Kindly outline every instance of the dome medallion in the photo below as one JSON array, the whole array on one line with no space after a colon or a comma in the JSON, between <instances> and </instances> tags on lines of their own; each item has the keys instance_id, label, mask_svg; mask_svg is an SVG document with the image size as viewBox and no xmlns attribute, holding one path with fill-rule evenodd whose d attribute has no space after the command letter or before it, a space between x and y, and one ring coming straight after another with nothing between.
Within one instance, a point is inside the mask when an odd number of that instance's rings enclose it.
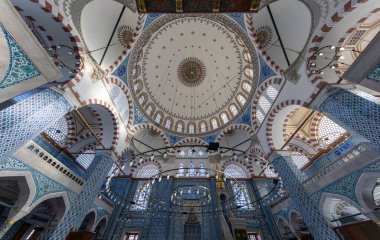
<instances>
[{"instance_id":1,"label":"dome medallion","mask_svg":"<svg viewBox=\"0 0 380 240\"><path fill-rule=\"evenodd\" d=\"M136 105L146 117L155 125L173 134L190 136L207 135L219 130L236 120L245 110L251 101L257 86L259 75L259 65L256 52L252 43L247 35L237 23L227 16L222 14L186 14L174 15L163 15L149 25L138 39L131 53L128 65L128 73L129 85Z\"/></svg>"},{"instance_id":2,"label":"dome medallion","mask_svg":"<svg viewBox=\"0 0 380 240\"><path fill-rule=\"evenodd\" d=\"M199 59L192 57L186 59L181 62L178 68L178 77L185 86L192 87L199 85L204 79L206 74L206 70L204 65Z\"/></svg>"}]
</instances>

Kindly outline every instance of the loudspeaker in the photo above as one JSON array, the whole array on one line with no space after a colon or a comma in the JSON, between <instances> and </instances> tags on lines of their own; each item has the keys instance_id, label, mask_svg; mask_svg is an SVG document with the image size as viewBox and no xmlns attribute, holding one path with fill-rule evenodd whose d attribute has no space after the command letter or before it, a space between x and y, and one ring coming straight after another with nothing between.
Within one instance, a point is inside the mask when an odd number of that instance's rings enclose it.
<instances>
[{"instance_id":1,"label":"loudspeaker","mask_svg":"<svg viewBox=\"0 0 380 240\"><path fill-rule=\"evenodd\" d=\"M208 150L217 151L219 147L219 143L211 142L210 141L208 148Z\"/></svg>"}]
</instances>

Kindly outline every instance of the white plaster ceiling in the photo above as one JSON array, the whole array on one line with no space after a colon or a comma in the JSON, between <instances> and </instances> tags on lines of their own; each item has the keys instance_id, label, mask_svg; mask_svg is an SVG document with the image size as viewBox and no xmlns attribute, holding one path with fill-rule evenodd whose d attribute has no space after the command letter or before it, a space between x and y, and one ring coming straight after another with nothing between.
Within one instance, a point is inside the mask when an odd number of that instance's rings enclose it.
<instances>
[{"instance_id":1,"label":"white plaster ceiling","mask_svg":"<svg viewBox=\"0 0 380 240\"><path fill-rule=\"evenodd\" d=\"M37 1L11 0L11 2L19 13L23 18L26 24L41 45L51 57L54 53L51 48L58 45L61 46L67 46L71 48L62 47L55 52L59 55L59 58L65 65L71 68L66 68L58 61L54 59L55 64L60 70L63 75L64 76L57 81L70 81L75 75L72 70L80 71L80 60L75 58L80 56L71 53L78 47L77 42L71 40L72 37L77 37L75 32L66 30L67 24L65 20L63 22L56 20L54 13L47 12L43 9L43 5Z\"/></svg>"},{"instance_id":2,"label":"white plaster ceiling","mask_svg":"<svg viewBox=\"0 0 380 240\"><path fill-rule=\"evenodd\" d=\"M259 72L258 67L257 56L251 43L249 51L253 61L243 59L243 51L248 52L247 41L248 37L243 32L245 39L237 35L236 28L242 29L236 25L234 31L230 24L237 24L228 18L230 22L221 22L227 18L214 20L210 15L186 15L182 17L174 17L170 15L164 15L152 25L145 29L132 51L128 67L128 74L129 84L136 102L153 124L165 127L165 118L170 116L174 121L170 130L176 131L175 127L177 121L183 121L186 129L188 123L195 123L195 134L199 132L199 121L206 120L209 130L218 130L210 127L210 118L215 117L219 120L218 128L236 118L244 109L240 110L238 114L232 115L228 110L229 104L234 103L238 108L244 108L251 98L256 86ZM181 63L191 58L196 59L203 68L204 79L189 85L182 80L180 76ZM246 67L253 69L253 78L249 79L243 72ZM242 86L242 81L247 81L251 86L251 90L243 93ZM240 107L236 98L241 93L247 101ZM223 123L219 116L223 111L227 112L229 120ZM139 102L139 98L143 93L148 99L147 103ZM157 122L155 117L158 112L162 112L161 122ZM146 112L148 104L154 104L154 109ZM142 83L142 88L136 87L137 82Z\"/></svg>"},{"instance_id":3,"label":"white plaster ceiling","mask_svg":"<svg viewBox=\"0 0 380 240\"><path fill-rule=\"evenodd\" d=\"M268 35L267 41L264 45L262 50L266 52L275 63L283 69L286 70L288 66L284 53L279 40L281 38L285 51L290 63L294 62L298 56L298 52L302 51L310 34L311 28L311 15L309 9L301 2L297 0L281 0L268 5L272 13L275 24L276 24L279 35L276 34L275 26L272 21L268 10L266 7L260 10L259 12L252 15L254 27L256 34L261 31L265 31Z\"/></svg>"},{"instance_id":4,"label":"white plaster ceiling","mask_svg":"<svg viewBox=\"0 0 380 240\"><path fill-rule=\"evenodd\" d=\"M152 129L141 129L141 130L137 132L134 136L132 141L134 146L139 153L149 151L153 149L157 149L165 147L165 144L158 132ZM151 156L149 155L160 155L158 154L160 153L156 151L155 151L145 155ZM165 150L164 150L159 151L164 154Z\"/></svg>"},{"instance_id":5,"label":"white plaster ceiling","mask_svg":"<svg viewBox=\"0 0 380 240\"><path fill-rule=\"evenodd\" d=\"M240 84L242 76L243 63L240 51L239 46L235 40L235 36L230 33L220 24L213 22L207 22L206 24L204 19L192 18L188 18L183 22L170 22L165 25L150 38L152 39L144 49L143 66L143 78L146 83L145 87L151 98L161 110L169 111L171 115L194 120L201 119L217 113L235 96ZM198 86L190 87L183 84L178 78L177 72L181 61L194 57L202 62L205 67L205 79Z\"/></svg>"},{"instance_id":6,"label":"white plaster ceiling","mask_svg":"<svg viewBox=\"0 0 380 240\"><path fill-rule=\"evenodd\" d=\"M351 28L356 28L362 25L361 20L371 15L373 16L365 21L368 23L373 22L380 16L377 14L373 14L372 12L380 7L380 1L368 1L366 2L361 2L356 4L352 11L342 13L343 18L338 22L334 23L332 28L329 32L324 35L323 41L318 44L319 47L330 46L332 45L337 46L341 46L341 39L349 38L350 37L349 33ZM320 75L324 81L331 83L335 83L340 79L340 74L337 74L335 69L326 68L323 75ZM355 57L355 54L350 56L351 52L344 51L343 53L345 57L344 59L340 59L339 62L343 62L344 64L340 64L340 67L344 67L341 65L350 65ZM326 65L326 59L319 57L315 61L317 66L322 66ZM362 47L366 47L365 43ZM369 41L372 38L368 38Z\"/></svg>"},{"instance_id":7,"label":"white plaster ceiling","mask_svg":"<svg viewBox=\"0 0 380 240\"><path fill-rule=\"evenodd\" d=\"M252 143L250 134L245 130L239 129L234 129L236 130L232 130L225 134L219 143L221 147L233 148L237 150L244 151L248 151L248 150ZM232 156L234 152L232 151L221 150L224 151L222 152L226 151L224 155L227 156ZM235 152L238 155L240 155L240 152Z\"/></svg>"},{"instance_id":8,"label":"white plaster ceiling","mask_svg":"<svg viewBox=\"0 0 380 240\"><path fill-rule=\"evenodd\" d=\"M125 9L118 24L118 20L123 8L123 5L113 0L94 0L86 5L82 10L81 19L81 25L82 35L85 43L92 56L98 64L100 62L104 54L105 54L104 58L101 64L102 69L106 69L114 63L126 48L119 42L118 33L124 25L125 26L134 31L137 25L138 14L133 12L128 8ZM108 49L106 47L111 37L112 35L112 40ZM116 27L116 30L113 37L112 34Z\"/></svg>"}]
</instances>

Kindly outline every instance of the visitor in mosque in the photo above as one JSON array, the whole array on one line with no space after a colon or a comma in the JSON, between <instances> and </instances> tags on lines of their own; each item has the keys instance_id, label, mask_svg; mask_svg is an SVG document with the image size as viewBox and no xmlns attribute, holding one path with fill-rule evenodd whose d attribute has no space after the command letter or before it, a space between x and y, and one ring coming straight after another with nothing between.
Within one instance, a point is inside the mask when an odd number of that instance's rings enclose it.
<instances>
[{"instance_id":1,"label":"visitor in mosque","mask_svg":"<svg viewBox=\"0 0 380 240\"><path fill-rule=\"evenodd\" d=\"M380 0L207 0L201 1L167 0L0 0L0 240L310 240L379 240L380 234Z\"/></svg>"}]
</instances>

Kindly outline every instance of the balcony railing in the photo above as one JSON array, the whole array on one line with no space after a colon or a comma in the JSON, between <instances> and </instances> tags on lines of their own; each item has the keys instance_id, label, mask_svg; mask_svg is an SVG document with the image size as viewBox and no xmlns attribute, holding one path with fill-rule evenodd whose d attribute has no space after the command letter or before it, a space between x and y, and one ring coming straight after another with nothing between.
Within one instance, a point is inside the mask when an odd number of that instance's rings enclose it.
<instances>
[{"instance_id":1,"label":"balcony railing","mask_svg":"<svg viewBox=\"0 0 380 240\"><path fill-rule=\"evenodd\" d=\"M15 156L37 170L45 174L76 193L80 193L81 190L86 181L74 173L67 167L62 163L34 142L30 140L30 142L23 146L20 150L15 153Z\"/></svg>"}]
</instances>

